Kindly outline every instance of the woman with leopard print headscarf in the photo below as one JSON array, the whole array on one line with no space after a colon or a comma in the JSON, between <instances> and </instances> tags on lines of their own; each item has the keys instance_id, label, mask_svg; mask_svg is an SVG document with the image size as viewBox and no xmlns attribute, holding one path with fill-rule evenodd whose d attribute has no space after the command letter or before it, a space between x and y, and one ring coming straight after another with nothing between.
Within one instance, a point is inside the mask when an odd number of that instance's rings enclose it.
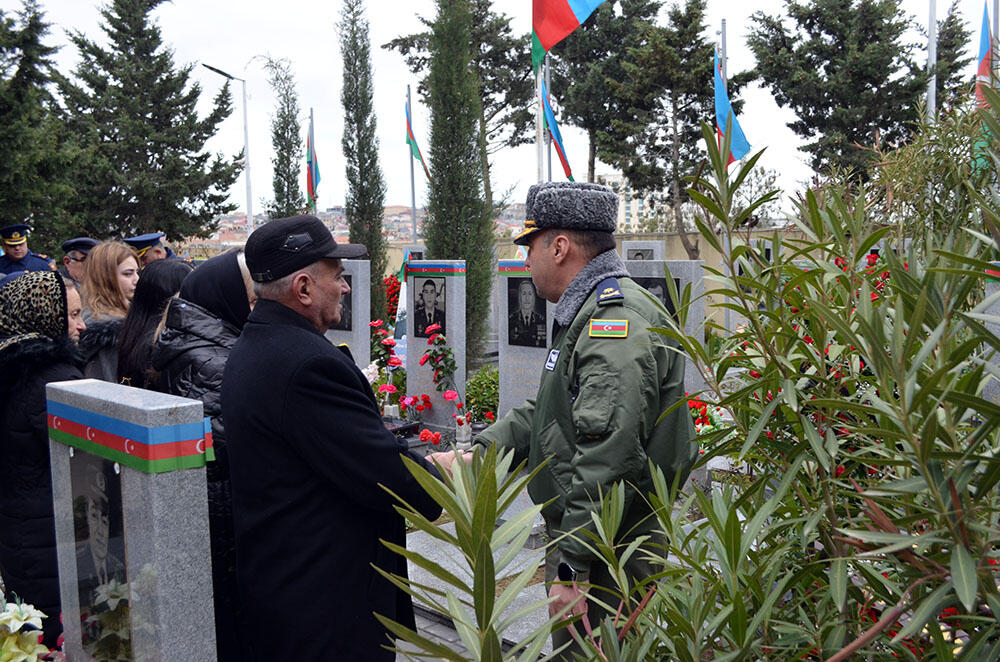
<instances>
[{"instance_id":1,"label":"woman with leopard print headscarf","mask_svg":"<svg viewBox=\"0 0 1000 662\"><path fill-rule=\"evenodd\" d=\"M22 275L0 288L0 457L0 577L5 585L7 599L17 596L40 609L48 616L44 622L45 645L53 647L60 630L60 607L48 443L45 385L50 382L81 378L83 361L74 343L85 326L82 320L80 297L74 286L56 272L32 272Z\"/></svg>"}]
</instances>

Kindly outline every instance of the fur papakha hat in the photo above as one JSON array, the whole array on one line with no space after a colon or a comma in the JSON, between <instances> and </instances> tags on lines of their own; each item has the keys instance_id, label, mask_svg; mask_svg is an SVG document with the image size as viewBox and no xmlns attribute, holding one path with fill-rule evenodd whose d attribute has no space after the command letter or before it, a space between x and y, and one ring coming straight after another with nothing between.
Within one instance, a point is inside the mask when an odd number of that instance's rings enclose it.
<instances>
[{"instance_id":1,"label":"fur papakha hat","mask_svg":"<svg viewBox=\"0 0 1000 662\"><path fill-rule=\"evenodd\" d=\"M513 238L514 244L529 245L532 234L548 228L578 230L591 230L613 233L616 228L618 208L618 197L609 187L597 184L568 182L550 182L532 185L527 193L525 209L526 217L524 230Z\"/></svg>"}]
</instances>

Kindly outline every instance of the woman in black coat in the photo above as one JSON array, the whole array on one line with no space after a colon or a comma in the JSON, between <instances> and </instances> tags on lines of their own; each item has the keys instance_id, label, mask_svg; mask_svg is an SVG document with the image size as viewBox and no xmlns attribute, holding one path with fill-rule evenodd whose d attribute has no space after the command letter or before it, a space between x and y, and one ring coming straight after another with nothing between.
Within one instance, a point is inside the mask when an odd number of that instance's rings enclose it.
<instances>
[{"instance_id":1,"label":"woman in black coat","mask_svg":"<svg viewBox=\"0 0 1000 662\"><path fill-rule=\"evenodd\" d=\"M53 647L61 630L59 585L56 556L45 387L47 383L81 378L83 362L75 343L85 326L82 321L80 297L75 287L55 272L33 272L22 275L0 289L0 405L0 572L10 601L15 595L48 615L44 622L45 645Z\"/></svg>"},{"instance_id":2,"label":"woman in black coat","mask_svg":"<svg viewBox=\"0 0 1000 662\"><path fill-rule=\"evenodd\" d=\"M242 252L229 252L208 260L186 277L181 286L179 298L171 300L167 310L166 322L152 353L152 368L159 373L159 389L172 394L203 401L204 415L211 418L216 460L207 465L209 514L218 657L219 662L248 659L240 647L237 624L240 612L237 599L235 552L227 443L224 421L221 416L220 394L223 372L229 353L250 313L249 273L241 271Z\"/></svg>"}]
</instances>

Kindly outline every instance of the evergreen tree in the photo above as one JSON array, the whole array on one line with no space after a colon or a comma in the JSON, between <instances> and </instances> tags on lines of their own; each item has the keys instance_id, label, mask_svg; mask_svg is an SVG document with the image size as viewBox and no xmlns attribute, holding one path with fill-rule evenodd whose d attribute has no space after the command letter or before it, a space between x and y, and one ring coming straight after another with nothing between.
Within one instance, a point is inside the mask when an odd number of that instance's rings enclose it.
<instances>
[{"instance_id":1,"label":"evergreen tree","mask_svg":"<svg viewBox=\"0 0 1000 662\"><path fill-rule=\"evenodd\" d=\"M54 252L63 240L78 230L65 210L73 192L67 180L74 153L69 135L56 115L57 106L46 87L51 81L51 56L58 50L43 43L50 28L35 0L26 0L16 18L0 11L0 216L3 225L22 221L33 225L31 248L38 252Z\"/></svg>"},{"instance_id":2,"label":"evergreen tree","mask_svg":"<svg viewBox=\"0 0 1000 662\"><path fill-rule=\"evenodd\" d=\"M699 257L698 240L689 238L681 208L688 200L684 178L693 175L704 158L700 143L702 122L714 117L714 96L710 82L713 78L713 46L705 38L705 0L687 0L682 5L673 5L668 11L666 27L639 23L639 45L628 49L620 63L624 77L607 81L609 88L626 112L611 119L610 127L596 132L598 157L620 170L638 197L652 202L652 218L664 223L655 231L677 230L690 260ZM738 112L742 104L737 97L738 89L750 75L742 74L731 78L729 88L734 109ZM667 206L669 213L657 208Z\"/></svg>"},{"instance_id":3,"label":"evergreen tree","mask_svg":"<svg viewBox=\"0 0 1000 662\"><path fill-rule=\"evenodd\" d=\"M788 125L799 135L812 141L802 148L812 155L812 165L815 170L845 169L862 178L875 153L865 148L881 143L898 144L910 136L926 84L926 75L914 59L911 47L902 40L911 23L894 0L816 0L811 2L785 1L786 13L794 24L790 31L780 17L755 12L748 43L757 58L759 74L772 91L779 105L792 107L798 118Z\"/></svg>"},{"instance_id":4,"label":"evergreen tree","mask_svg":"<svg viewBox=\"0 0 1000 662\"><path fill-rule=\"evenodd\" d=\"M966 55L966 50L971 42L972 33L967 27L960 11L958 0L953 0L945 19L938 22L937 39L937 48L936 91L939 105L959 103L971 94L972 82L967 75L963 75L972 59L972 55Z\"/></svg>"},{"instance_id":5,"label":"evergreen tree","mask_svg":"<svg viewBox=\"0 0 1000 662\"><path fill-rule=\"evenodd\" d=\"M431 113L430 166L434 179L430 186L424 234L429 257L437 259L464 259L466 263L466 301L467 357L471 363L481 354L486 335L492 274L494 240L491 209L485 204L478 141L481 98L478 87L478 78L472 66L472 13L469 0L437 0L437 15L433 24L430 67L427 88Z\"/></svg>"},{"instance_id":6,"label":"evergreen tree","mask_svg":"<svg viewBox=\"0 0 1000 662\"><path fill-rule=\"evenodd\" d=\"M194 235L207 236L217 227L216 217L236 208L225 200L240 171L236 159L206 153L205 144L232 110L228 82L215 97L211 112L202 120L195 110L201 91L199 84L188 82L192 64L175 68L172 52L163 45L161 31L149 15L164 0L113 0L100 10L107 49L77 30L70 35L82 58L73 79L60 82L70 127L83 146L86 162L76 173L76 205L87 234L95 237L122 236L162 230L171 241Z\"/></svg>"},{"instance_id":7,"label":"evergreen tree","mask_svg":"<svg viewBox=\"0 0 1000 662\"><path fill-rule=\"evenodd\" d=\"M371 315L373 319L385 318L386 302L384 278L388 260L386 243L382 230L386 186L378 158L379 144L373 100L373 86L368 21L364 18L364 0L344 0L339 28L342 59L344 68L341 98L345 113L342 145L347 164L346 169L347 189L345 212L349 224L351 242L364 244L368 249L371 273Z\"/></svg>"},{"instance_id":8,"label":"evergreen tree","mask_svg":"<svg viewBox=\"0 0 1000 662\"><path fill-rule=\"evenodd\" d=\"M489 157L501 149L518 146L533 139L534 114L531 108L534 92L530 61L530 35L513 36L510 24L512 18L502 13L495 13L491 0L470 0L473 14L472 36L472 64L477 74L481 99L479 133L480 158L485 196L488 205L493 209L494 203L491 181ZM393 39L382 47L400 51L412 72L423 76L417 91L424 97L427 93L427 79L433 23L421 17L420 20L429 30Z\"/></svg>"},{"instance_id":9,"label":"evergreen tree","mask_svg":"<svg viewBox=\"0 0 1000 662\"><path fill-rule=\"evenodd\" d=\"M609 0L598 7L583 25L553 47L550 53L553 82L551 93L554 101L561 102L563 116L567 122L584 130L588 137L588 154L587 181L593 182L598 145L598 133L612 126L612 122L633 114L628 102L618 95L612 82L626 80L625 66L626 54L642 46L644 39L648 37L662 3L658 0Z\"/></svg>"},{"instance_id":10,"label":"evergreen tree","mask_svg":"<svg viewBox=\"0 0 1000 662\"><path fill-rule=\"evenodd\" d=\"M274 152L272 159L273 174L272 181L274 199L266 206L269 218L285 218L301 213L306 205L299 183L299 175L304 156L301 134L299 99L289 61L267 58L265 66L269 74L269 81L276 98L276 108L271 120L271 135Z\"/></svg>"}]
</instances>

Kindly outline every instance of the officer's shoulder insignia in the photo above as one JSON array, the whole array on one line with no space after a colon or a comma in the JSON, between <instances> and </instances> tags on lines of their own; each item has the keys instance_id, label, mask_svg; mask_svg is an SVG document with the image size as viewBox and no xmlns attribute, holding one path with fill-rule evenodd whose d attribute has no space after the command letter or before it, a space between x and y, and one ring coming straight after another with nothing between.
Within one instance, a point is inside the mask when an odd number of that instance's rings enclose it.
<instances>
[{"instance_id":1,"label":"officer's shoulder insignia","mask_svg":"<svg viewBox=\"0 0 1000 662\"><path fill-rule=\"evenodd\" d=\"M56 265L54 262L50 262L49 266L51 270L52 271L56 271L58 270Z\"/></svg>"},{"instance_id":2,"label":"officer's shoulder insignia","mask_svg":"<svg viewBox=\"0 0 1000 662\"><path fill-rule=\"evenodd\" d=\"M596 289L597 295L597 301L598 305L605 305L624 300L624 296L621 291L619 284L616 278L611 277L605 279L599 283Z\"/></svg>"},{"instance_id":3,"label":"officer's shoulder insignia","mask_svg":"<svg viewBox=\"0 0 1000 662\"><path fill-rule=\"evenodd\" d=\"M628 334L629 321L621 319L593 319L590 321L589 334L590 337L620 338L626 338Z\"/></svg>"}]
</instances>

